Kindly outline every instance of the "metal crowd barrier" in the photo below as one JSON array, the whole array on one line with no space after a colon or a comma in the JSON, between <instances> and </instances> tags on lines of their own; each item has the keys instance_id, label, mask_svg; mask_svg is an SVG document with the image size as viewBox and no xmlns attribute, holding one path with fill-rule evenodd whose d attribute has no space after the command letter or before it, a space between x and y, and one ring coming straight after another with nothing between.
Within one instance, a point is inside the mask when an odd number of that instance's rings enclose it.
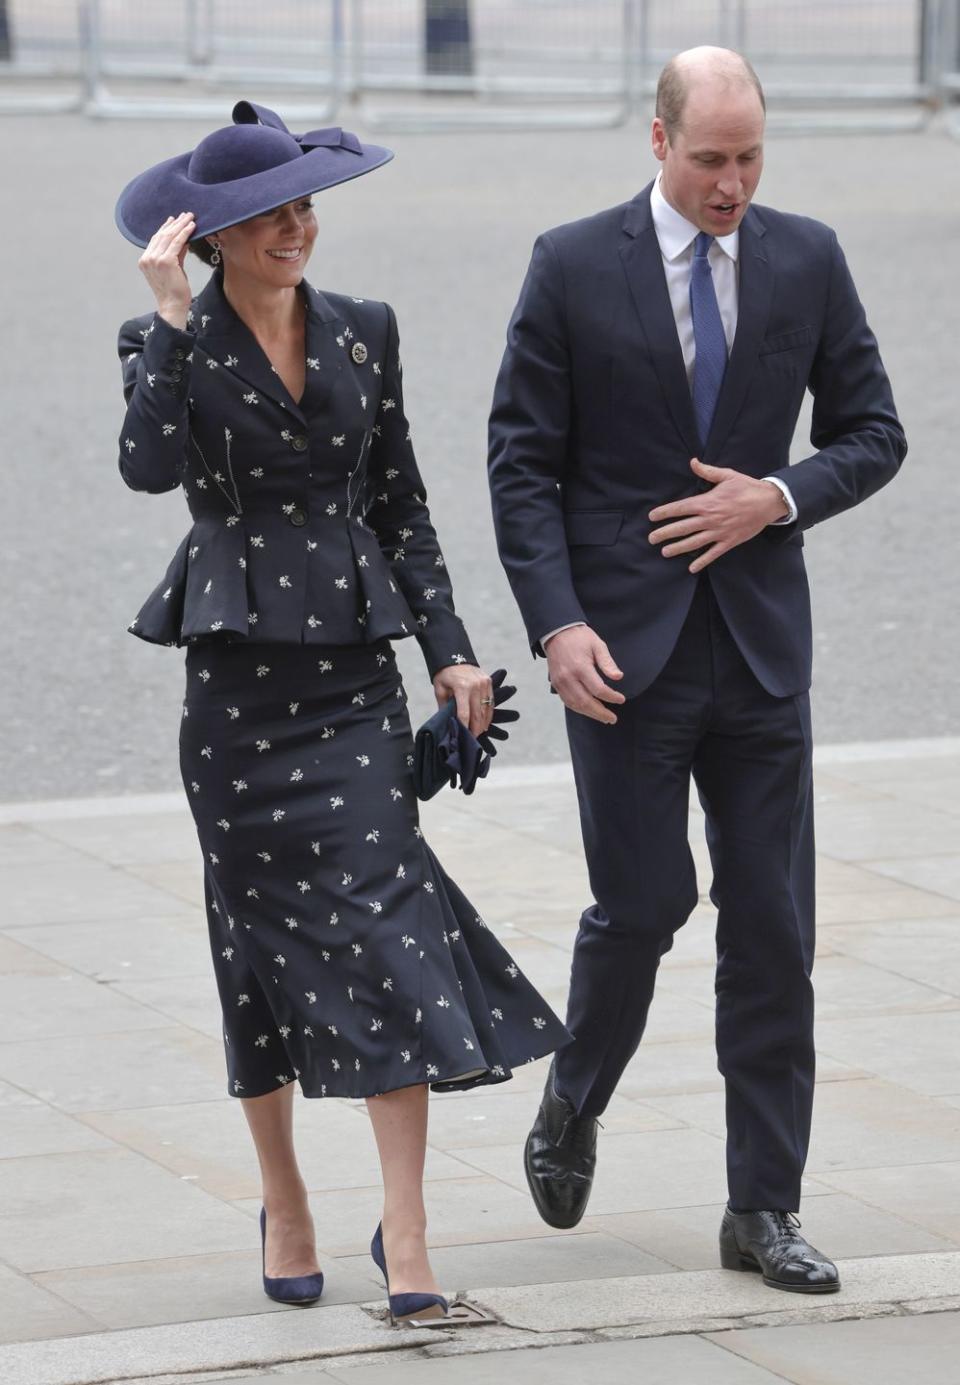
<instances>
[{"instance_id":1,"label":"metal crowd barrier","mask_svg":"<svg viewBox=\"0 0 960 1385\"><path fill-rule=\"evenodd\" d=\"M778 125L839 130L909 128L960 97L960 0L604 0L241 0L37 0L0 0L0 110L85 110L96 116L217 118L237 93L279 102L294 119L330 120L345 101L362 125L427 130L500 126L558 128L617 124L649 108L658 70L670 54L697 43L716 43L744 50L760 71Z\"/></svg>"}]
</instances>

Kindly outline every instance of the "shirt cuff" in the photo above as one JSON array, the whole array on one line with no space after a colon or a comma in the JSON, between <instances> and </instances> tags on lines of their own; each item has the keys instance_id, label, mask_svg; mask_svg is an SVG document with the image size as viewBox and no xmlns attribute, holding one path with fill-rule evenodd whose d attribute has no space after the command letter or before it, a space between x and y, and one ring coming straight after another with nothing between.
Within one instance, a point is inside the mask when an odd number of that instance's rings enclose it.
<instances>
[{"instance_id":1,"label":"shirt cuff","mask_svg":"<svg viewBox=\"0 0 960 1385\"><path fill-rule=\"evenodd\" d=\"M553 636L564 630L585 625L583 621L573 622L557 627L541 637L540 643L542 648L545 649L548 642Z\"/></svg>"},{"instance_id":2,"label":"shirt cuff","mask_svg":"<svg viewBox=\"0 0 960 1385\"><path fill-rule=\"evenodd\" d=\"M798 515L797 507L789 487L781 480L772 476L767 476L762 479L776 486L781 493L788 508L788 514L771 522L773 526L782 526L795 522Z\"/></svg>"}]
</instances>

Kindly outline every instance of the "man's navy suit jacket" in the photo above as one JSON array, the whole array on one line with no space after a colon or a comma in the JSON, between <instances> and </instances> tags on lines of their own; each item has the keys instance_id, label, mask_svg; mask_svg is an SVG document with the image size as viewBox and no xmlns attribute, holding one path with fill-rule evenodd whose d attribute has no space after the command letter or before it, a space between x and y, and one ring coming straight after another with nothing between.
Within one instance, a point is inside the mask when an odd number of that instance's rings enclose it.
<instances>
[{"instance_id":1,"label":"man's navy suit jacket","mask_svg":"<svg viewBox=\"0 0 960 1385\"><path fill-rule=\"evenodd\" d=\"M675 646L697 583L684 557L667 558L649 541L651 508L703 489L689 468L692 456L757 477L776 476L787 482L797 504L796 523L772 527L724 555L707 569L718 605L744 657L767 692L782 697L800 693L810 685L812 646L809 594L803 558L803 530L859 503L894 478L907 448L877 346L833 230L814 220L751 206L740 228L738 326L708 439L700 439L651 212L649 186L631 202L547 232L538 239L514 315L496 387L490 426L490 479L499 550L536 653L543 635L565 624L584 620L606 641L624 674L619 690L632 697L651 685ZM791 442L806 388L814 397L811 437L816 453L790 467Z\"/></svg>"}]
</instances>

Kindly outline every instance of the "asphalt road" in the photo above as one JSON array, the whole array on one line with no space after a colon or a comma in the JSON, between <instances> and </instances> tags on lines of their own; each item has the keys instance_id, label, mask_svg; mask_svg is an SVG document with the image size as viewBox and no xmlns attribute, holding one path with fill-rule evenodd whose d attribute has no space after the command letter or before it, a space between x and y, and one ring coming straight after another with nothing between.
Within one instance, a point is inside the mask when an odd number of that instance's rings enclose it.
<instances>
[{"instance_id":1,"label":"asphalt road","mask_svg":"<svg viewBox=\"0 0 960 1385\"><path fill-rule=\"evenodd\" d=\"M208 129L183 122L109 123L43 116L0 120L5 245L0 260L5 365L0 373L4 479L0 537L2 594L0 797L7 800L171 789L179 785L176 757L182 654L146 646L126 633L127 623L160 576L188 521L181 495L150 497L127 492L116 470L116 438L123 412L115 332L122 319L151 307L132 249L112 227L117 190L141 167L193 145ZM955 559L960 522L957 477L960 144L929 132L911 136L770 138L760 200L820 218L837 228L883 350L912 449L901 475L883 494L807 536L816 629L815 729L821 742L941 735L960 731ZM319 198L321 230L309 276L317 286L390 300L400 317L409 416L460 606L482 658L517 675L525 718L507 751L511 764L560 760L565 754L561 709L545 692L543 663L533 664L494 549L485 480L485 421L505 327L537 231L631 197L655 171L643 126L603 132L398 136L396 161L377 175L333 190ZM402 653L415 716L428 710L428 686L415 647Z\"/></svg>"}]
</instances>

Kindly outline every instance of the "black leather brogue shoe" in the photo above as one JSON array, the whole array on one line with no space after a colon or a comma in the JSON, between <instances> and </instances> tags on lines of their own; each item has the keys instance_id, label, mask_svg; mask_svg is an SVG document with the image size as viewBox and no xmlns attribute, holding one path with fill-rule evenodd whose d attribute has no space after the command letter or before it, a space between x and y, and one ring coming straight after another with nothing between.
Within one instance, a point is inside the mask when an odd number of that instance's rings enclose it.
<instances>
[{"instance_id":1,"label":"black leather brogue shoe","mask_svg":"<svg viewBox=\"0 0 960 1385\"><path fill-rule=\"evenodd\" d=\"M720 1229L720 1261L723 1268L761 1273L765 1284L776 1289L801 1293L830 1293L840 1289L840 1276L836 1265L808 1243L799 1231L800 1221L793 1212L764 1210L736 1213L727 1208Z\"/></svg>"},{"instance_id":2,"label":"black leather brogue shoe","mask_svg":"<svg viewBox=\"0 0 960 1385\"><path fill-rule=\"evenodd\" d=\"M578 1224L585 1211L593 1181L596 1159L597 1119L578 1116L573 1105L557 1093L554 1083L554 1065L551 1064L541 1105L525 1145L524 1162L527 1180L539 1214L550 1226L566 1230Z\"/></svg>"}]
</instances>

